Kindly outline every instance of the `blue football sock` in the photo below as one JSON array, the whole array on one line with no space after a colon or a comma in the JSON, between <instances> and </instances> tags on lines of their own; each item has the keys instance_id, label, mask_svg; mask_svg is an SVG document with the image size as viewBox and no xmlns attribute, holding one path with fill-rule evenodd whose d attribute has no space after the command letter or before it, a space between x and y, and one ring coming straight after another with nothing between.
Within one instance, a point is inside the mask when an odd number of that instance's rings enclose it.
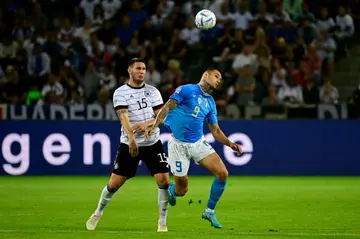
<instances>
[{"instance_id":1,"label":"blue football sock","mask_svg":"<svg viewBox=\"0 0 360 239\"><path fill-rule=\"evenodd\" d=\"M210 195L207 206L208 209L214 210L218 201L222 195L224 191L226 184L227 181L225 180L220 180L217 178L215 178L212 184L211 189Z\"/></svg>"}]
</instances>

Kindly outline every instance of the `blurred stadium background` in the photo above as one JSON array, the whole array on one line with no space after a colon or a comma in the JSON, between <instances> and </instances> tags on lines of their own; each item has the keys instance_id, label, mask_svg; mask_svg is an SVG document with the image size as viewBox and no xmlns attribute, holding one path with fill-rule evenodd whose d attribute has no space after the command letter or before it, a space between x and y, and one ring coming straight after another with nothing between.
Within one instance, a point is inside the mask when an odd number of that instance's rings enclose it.
<instances>
[{"instance_id":1,"label":"blurred stadium background","mask_svg":"<svg viewBox=\"0 0 360 239\"><path fill-rule=\"evenodd\" d=\"M360 128L360 50L359 45L360 5L358 0L215 0L209 1L187 0L3 0L0 7L0 176L0 238L112 238L116 236L127 238L151 238L167 236L156 234L156 188L151 178L141 176L128 182L108 208L96 232L85 232L85 222L95 207L101 189L106 182L119 143L120 125L112 106L112 95L115 89L128 81L127 63L133 56L146 59L148 70L146 81L159 89L165 102L179 85L197 82L207 66L216 66L222 71L224 80L221 88L213 93L218 107L220 123L226 135L243 146L244 154L239 157L214 141L206 128L206 136L226 163L230 173L229 186L219 206L218 217L226 227L221 231L210 230L205 222L199 222L201 212L207 199L211 181L208 172L192 164L189 195L169 210L169 235L173 238L243 238L360 238L359 208L360 186L360 159L358 155ZM208 31L201 31L194 26L194 14L203 7L212 11L217 15L217 27ZM171 133L162 128L164 146ZM148 175L144 165L139 165L138 175Z\"/></svg>"}]
</instances>

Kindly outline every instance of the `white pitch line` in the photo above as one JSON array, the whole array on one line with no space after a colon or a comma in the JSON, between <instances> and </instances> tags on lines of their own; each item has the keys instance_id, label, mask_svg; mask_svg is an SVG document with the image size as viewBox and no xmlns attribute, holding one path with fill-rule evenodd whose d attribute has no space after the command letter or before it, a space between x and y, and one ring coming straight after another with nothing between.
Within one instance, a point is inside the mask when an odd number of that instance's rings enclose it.
<instances>
[{"instance_id":1,"label":"white pitch line","mask_svg":"<svg viewBox=\"0 0 360 239\"><path fill-rule=\"evenodd\" d=\"M325 237L332 236L338 236L347 237L360 236L360 233L308 233L304 232L294 233L288 232L290 233L282 232L239 232L227 230L226 231L232 233L230 234L249 235L273 235L296 236L327 236ZM93 232L85 230L6 230L0 229L0 233L40 233L38 232L47 233L45 232L54 233L93 233ZM95 232L112 234L121 232L121 230L113 230L115 231L108 230L102 231L104 230L97 230L99 231L95 231ZM152 231L139 231L133 230L135 231L124 230L125 232L130 233L139 234L143 234L151 232ZM206 232L205 234L218 234L220 233L210 232ZM170 230L169 233L173 233ZM204 234L204 232L200 232L198 233L203 233Z\"/></svg>"}]
</instances>

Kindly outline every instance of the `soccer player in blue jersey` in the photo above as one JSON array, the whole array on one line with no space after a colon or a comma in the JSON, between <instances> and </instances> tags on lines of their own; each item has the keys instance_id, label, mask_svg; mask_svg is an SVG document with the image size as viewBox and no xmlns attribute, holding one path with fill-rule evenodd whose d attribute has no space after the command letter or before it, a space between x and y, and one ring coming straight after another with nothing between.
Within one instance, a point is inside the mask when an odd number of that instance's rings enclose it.
<instances>
[{"instance_id":1,"label":"soccer player in blue jersey","mask_svg":"<svg viewBox=\"0 0 360 239\"><path fill-rule=\"evenodd\" d=\"M190 84L181 86L176 89L175 93L171 95L168 101L158 114L153 125L146 130L145 137L149 137L162 122L172 130L172 136L168 143L168 160L174 177L175 183L170 186L168 190L168 194L169 204L173 206L176 204L176 197L185 195L188 189L188 179L187 175L191 159L206 168L214 174L215 178L212 184L207 207L203 213L202 218L208 220L216 228L223 228L217 219L215 213L215 208L218 201L222 195L225 188L228 176L228 172L220 157L204 138L203 133L203 127L204 119L206 119L212 134L216 140L229 147L240 155L242 151L241 146L232 142L224 135L218 124L216 106L213 97L208 93L219 85L222 77L220 72L215 69L210 69L203 73L201 80L198 84Z\"/></svg>"}]
</instances>

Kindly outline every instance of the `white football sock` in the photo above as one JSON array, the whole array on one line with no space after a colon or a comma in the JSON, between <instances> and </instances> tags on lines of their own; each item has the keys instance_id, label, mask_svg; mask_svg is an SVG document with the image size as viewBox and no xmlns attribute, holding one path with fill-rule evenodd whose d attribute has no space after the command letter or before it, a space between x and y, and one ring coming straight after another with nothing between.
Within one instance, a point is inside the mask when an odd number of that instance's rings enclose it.
<instances>
[{"instance_id":1,"label":"white football sock","mask_svg":"<svg viewBox=\"0 0 360 239\"><path fill-rule=\"evenodd\" d=\"M114 194L114 192L109 192L107 188L107 186L105 186L103 190L100 198L98 204L97 208L95 212L95 215L100 216L102 216L103 212L103 210L106 206L111 200Z\"/></svg>"},{"instance_id":2,"label":"white football sock","mask_svg":"<svg viewBox=\"0 0 360 239\"><path fill-rule=\"evenodd\" d=\"M168 198L167 189L158 188L158 198L159 216L159 223L163 224L167 224L166 223L168 208Z\"/></svg>"}]
</instances>

